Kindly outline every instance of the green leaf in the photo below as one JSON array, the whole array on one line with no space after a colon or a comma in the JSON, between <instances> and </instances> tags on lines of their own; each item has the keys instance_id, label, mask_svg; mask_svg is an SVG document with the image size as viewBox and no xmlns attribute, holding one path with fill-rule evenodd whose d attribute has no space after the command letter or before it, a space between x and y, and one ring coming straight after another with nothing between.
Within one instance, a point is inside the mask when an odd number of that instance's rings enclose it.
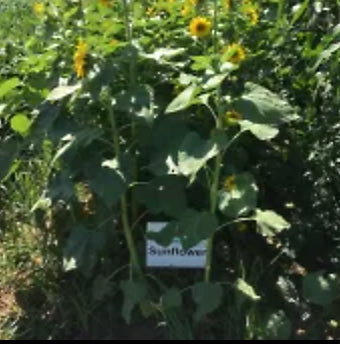
<instances>
[{"instance_id":1,"label":"green leaf","mask_svg":"<svg viewBox=\"0 0 340 344\"><path fill-rule=\"evenodd\" d=\"M124 294L124 299L122 311L122 315L128 325L131 323L131 315L134 308L146 298L147 294L147 288L144 282L131 281L122 281L120 286Z\"/></svg>"},{"instance_id":2,"label":"green leaf","mask_svg":"<svg viewBox=\"0 0 340 344\"><path fill-rule=\"evenodd\" d=\"M155 175L175 174L179 174L176 164L178 152L183 140L188 132L186 124L175 116L164 116L157 121L156 121L153 129L151 132L151 146L152 144L151 162L149 168ZM169 130L170 127L173 130Z\"/></svg>"},{"instance_id":3,"label":"green leaf","mask_svg":"<svg viewBox=\"0 0 340 344\"><path fill-rule=\"evenodd\" d=\"M192 180L201 168L203 168L208 161L218 154L219 151L218 146L215 142L209 140L205 140L201 138L196 132L191 132L187 134L179 149L178 156L178 166L179 172L183 175L188 177L190 176Z\"/></svg>"},{"instance_id":4,"label":"green leaf","mask_svg":"<svg viewBox=\"0 0 340 344\"><path fill-rule=\"evenodd\" d=\"M286 315L282 310L279 311L270 315L267 320L265 327L265 334L263 339L268 340L288 340L291 338L292 332L292 325L290 321Z\"/></svg>"},{"instance_id":5,"label":"green leaf","mask_svg":"<svg viewBox=\"0 0 340 344\"><path fill-rule=\"evenodd\" d=\"M260 140L267 141L272 139L278 135L279 131L275 126L264 124L253 123L249 121L245 120L243 120L239 122L242 129L243 130L247 130L249 131Z\"/></svg>"},{"instance_id":6,"label":"green leaf","mask_svg":"<svg viewBox=\"0 0 340 344\"><path fill-rule=\"evenodd\" d=\"M332 44L328 49L327 49L322 52L319 57L313 68L314 73L324 62L330 59L333 55L335 53L339 50L340 50L340 42Z\"/></svg>"},{"instance_id":7,"label":"green leaf","mask_svg":"<svg viewBox=\"0 0 340 344\"><path fill-rule=\"evenodd\" d=\"M179 308L182 304L182 296L180 290L176 288L172 288L168 290L167 291L163 296L162 299L162 305L163 309Z\"/></svg>"},{"instance_id":8,"label":"green leaf","mask_svg":"<svg viewBox=\"0 0 340 344\"><path fill-rule=\"evenodd\" d=\"M340 285L336 275L332 274L327 275L322 272L314 272L316 273L311 273L305 276L303 280L303 296L310 302L317 305L324 306L328 306L332 304L336 299L340 297Z\"/></svg>"},{"instance_id":9,"label":"green leaf","mask_svg":"<svg viewBox=\"0 0 340 344\"><path fill-rule=\"evenodd\" d=\"M18 143L15 139L8 139L0 143L0 181L2 181L7 175L13 163L17 157L19 152L20 147Z\"/></svg>"},{"instance_id":10,"label":"green leaf","mask_svg":"<svg viewBox=\"0 0 340 344\"><path fill-rule=\"evenodd\" d=\"M195 321L199 321L206 315L214 311L221 305L222 301L223 292L222 288L219 284L215 284L203 282L193 285L192 292L193 298L198 307L195 313L194 317Z\"/></svg>"},{"instance_id":11,"label":"green leaf","mask_svg":"<svg viewBox=\"0 0 340 344\"><path fill-rule=\"evenodd\" d=\"M150 212L155 214L159 213L163 213L170 216L176 217L180 216L187 207L187 204L185 192L185 179L177 176L170 175L158 177L146 185L138 186L135 191L136 197L139 202L144 204Z\"/></svg>"},{"instance_id":12,"label":"green leaf","mask_svg":"<svg viewBox=\"0 0 340 344\"><path fill-rule=\"evenodd\" d=\"M259 85L248 82L246 85L246 91L242 96L235 104L235 109L242 114L242 118L250 122L260 124L266 124L274 127L284 123L290 122L299 118L295 111L286 100L281 99L278 95Z\"/></svg>"},{"instance_id":13,"label":"green leaf","mask_svg":"<svg viewBox=\"0 0 340 344\"><path fill-rule=\"evenodd\" d=\"M70 86L65 86L67 85L61 86L59 86L52 90L50 94L48 95L47 100L50 101L58 101L66 97L71 95L81 88L81 84L79 82L78 84Z\"/></svg>"},{"instance_id":14,"label":"green leaf","mask_svg":"<svg viewBox=\"0 0 340 344\"><path fill-rule=\"evenodd\" d=\"M272 237L278 234L284 230L290 228L290 224L281 216L274 212L269 210L263 211L257 208L254 219L257 223L257 231L265 237Z\"/></svg>"},{"instance_id":15,"label":"green leaf","mask_svg":"<svg viewBox=\"0 0 340 344\"><path fill-rule=\"evenodd\" d=\"M1 83L0 86L0 98L4 97L6 95L11 91L16 88L20 85L20 80L17 78L12 78L8 80Z\"/></svg>"},{"instance_id":16,"label":"green leaf","mask_svg":"<svg viewBox=\"0 0 340 344\"><path fill-rule=\"evenodd\" d=\"M184 110L193 104L195 96L199 90L199 87L196 85L192 85L187 88L181 93L170 103L165 112L168 113L172 113Z\"/></svg>"},{"instance_id":17,"label":"green leaf","mask_svg":"<svg viewBox=\"0 0 340 344\"><path fill-rule=\"evenodd\" d=\"M261 299L261 297L257 295L253 287L246 282L246 281L242 279L238 279L235 283L235 288L244 295L248 298L253 301L257 301Z\"/></svg>"},{"instance_id":18,"label":"green leaf","mask_svg":"<svg viewBox=\"0 0 340 344\"><path fill-rule=\"evenodd\" d=\"M204 83L203 88L205 91L208 90L215 89L219 86L221 85L221 84L228 75L228 73L223 73L225 74L218 74L211 77Z\"/></svg>"},{"instance_id":19,"label":"green leaf","mask_svg":"<svg viewBox=\"0 0 340 344\"><path fill-rule=\"evenodd\" d=\"M257 204L257 200L258 190L254 177L249 173L242 173L244 174L235 175L234 186L229 190L220 190L218 197L218 202L220 211L230 218L235 218L246 215L256 208Z\"/></svg>"},{"instance_id":20,"label":"green leaf","mask_svg":"<svg viewBox=\"0 0 340 344\"><path fill-rule=\"evenodd\" d=\"M12 130L22 135L28 134L27 133L31 126L32 121L28 119L27 116L23 115L16 115L11 119L10 123Z\"/></svg>"},{"instance_id":21,"label":"green leaf","mask_svg":"<svg viewBox=\"0 0 340 344\"><path fill-rule=\"evenodd\" d=\"M2 116L7 105L8 104L0 104L0 116Z\"/></svg>"},{"instance_id":22,"label":"green leaf","mask_svg":"<svg viewBox=\"0 0 340 344\"><path fill-rule=\"evenodd\" d=\"M81 269L84 274L90 276L94 267L97 262L98 256L99 251L104 247L105 242L105 238L103 233L99 232L91 231L81 226L76 226L72 231L66 245L64 252L63 263L64 271L68 272L77 269Z\"/></svg>"},{"instance_id":23,"label":"green leaf","mask_svg":"<svg viewBox=\"0 0 340 344\"><path fill-rule=\"evenodd\" d=\"M174 237L179 237L184 250L189 249L193 247L203 240L210 238L212 234L216 231L218 224L216 217L208 212L200 212L190 209L183 214L179 221L170 222L162 231L155 233L149 233L148 238L155 241L161 245L166 247L170 245Z\"/></svg>"},{"instance_id":24,"label":"green leaf","mask_svg":"<svg viewBox=\"0 0 340 344\"><path fill-rule=\"evenodd\" d=\"M125 191L127 186L123 177L120 171L113 169L107 168L101 167L103 168L98 167L98 168L92 170L89 176L89 183L91 188L104 202L110 209L113 206L118 202Z\"/></svg>"}]
</instances>

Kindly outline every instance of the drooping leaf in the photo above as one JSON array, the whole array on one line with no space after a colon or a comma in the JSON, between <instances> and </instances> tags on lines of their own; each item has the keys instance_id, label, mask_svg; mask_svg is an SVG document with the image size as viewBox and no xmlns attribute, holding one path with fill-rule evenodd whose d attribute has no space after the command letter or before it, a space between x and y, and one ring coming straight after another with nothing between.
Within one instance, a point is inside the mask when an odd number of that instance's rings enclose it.
<instances>
[{"instance_id":1,"label":"drooping leaf","mask_svg":"<svg viewBox=\"0 0 340 344\"><path fill-rule=\"evenodd\" d=\"M222 301L223 291L221 285L210 283L202 282L194 285L192 289L192 293L194 301L197 305L197 309L195 313L194 318L196 322L200 321L204 316L216 310L220 306Z\"/></svg>"},{"instance_id":2,"label":"drooping leaf","mask_svg":"<svg viewBox=\"0 0 340 344\"><path fill-rule=\"evenodd\" d=\"M93 169L91 174L89 176L89 183L91 188L105 203L109 208L116 204L119 200L125 191L127 186L120 172L116 170L105 167L98 167L97 169Z\"/></svg>"},{"instance_id":3,"label":"drooping leaf","mask_svg":"<svg viewBox=\"0 0 340 344\"><path fill-rule=\"evenodd\" d=\"M253 287L250 285L244 280L239 278L235 283L235 288L245 296L251 300L253 301L257 301L261 299L262 298L258 295L256 293Z\"/></svg>"},{"instance_id":4,"label":"drooping leaf","mask_svg":"<svg viewBox=\"0 0 340 344\"><path fill-rule=\"evenodd\" d=\"M290 228L290 224L281 216L274 212L269 210L263 211L257 208L254 218L257 223L257 231L262 235L266 237L272 237L278 234L284 230Z\"/></svg>"},{"instance_id":5,"label":"drooping leaf","mask_svg":"<svg viewBox=\"0 0 340 344\"><path fill-rule=\"evenodd\" d=\"M90 231L82 226L76 226L72 231L68 240L66 246L64 250L63 267L66 272L71 271L77 269L81 269L84 274L90 275L97 261L99 252L103 247L105 243L105 238L103 233L101 232Z\"/></svg>"},{"instance_id":6,"label":"drooping leaf","mask_svg":"<svg viewBox=\"0 0 340 344\"><path fill-rule=\"evenodd\" d=\"M260 140L267 141L272 139L278 135L279 131L280 130L276 127L271 125L265 124L254 123L247 120L243 120L239 122L242 129L243 130L247 130L249 131Z\"/></svg>"},{"instance_id":7,"label":"drooping leaf","mask_svg":"<svg viewBox=\"0 0 340 344\"><path fill-rule=\"evenodd\" d=\"M122 315L127 324L131 324L131 315L134 308L146 298L147 294L147 288L145 283L140 281L122 281L120 286L124 294L124 299L122 311Z\"/></svg>"},{"instance_id":8,"label":"drooping leaf","mask_svg":"<svg viewBox=\"0 0 340 344\"><path fill-rule=\"evenodd\" d=\"M194 132L190 132L184 139L179 149L178 156L178 166L179 172L183 175L188 177L190 176L192 180L199 170L204 167L207 162L218 154L219 150L218 145L214 142L209 140L205 140L201 138L198 134Z\"/></svg>"},{"instance_id":9,"label":"drooping leaf","mask_svg":"<svg viewBox=\"0 0 340 344\"><path fill-rule=\"evenodd\" d=\"M194 84L195 85L191 85L187 88L181 93L170 103L165 112L168 113L172 113L184 110L193 104L193 103L195 96L199 90L198 86Z\"/></svg>"},{"instance_id":10,"label":"drooping leaf","mask_svg":"<svg viewBox=\"0 0 340 344\"><path fill-rule=\"evenodd\" d=\"M253 123L269 125L270 126L275 127L281 124L296 120L299 118L296 112L288 102L269 90L259 85L250 82L246 84L246 91L242 96L235 104L235 109L241 113L243 119Z\"/></svg>"},{"instance_id":11,"label":"drooping leaf","mask_svg":"<svg viewBox=\"0 0 340 344\"><path fill-rule=\"evenodd\" d=\"M51 91L47 98L48 101L58 101L66 97L71 95L81 88L81 83L74 85L68 85L70 86L65 85L56 87L56 88Z\"/></svg>"},{"instance_id":12,"label":"drooping leaf","mask_svg":"<svg viewBox=\"0 0 340 344\"><path fill-rule=\"evenodd\" d=\"M219 209L227 216L231 218L235 218L246 215L256 208L257 204L257 199L258 189L255 181L252 175L248 173L242 173L244 174L235 175L234 185L228 190L224 189L219 192Z\"/></svg>"},{"instance_id":13,"label":"drooping leaf","mask_svg":"<svg viewBox=\"0 0 340 344\"><path fill-rule=\"evenodd\" d=\"M155 179L148 184L137 187L135 193L138 201L144 204L151 213L163 213L167 215L176 217L180 216L187 207L187 204L185 192L185 182L181 177L169 175L170 176L162 176Z\"/></svg>"},{"instance_id":14,"label":"drooping leaf","mask_svg":"<svg viewBox=\"0 0 340 344\"><path fill-rule=\"evenodd\" d=\"M184 214L178 221L171 222L166 226L160 232L148 234L149 239L154 240L162 246L169 246L171 243L174 237L179 237L184 249L190 249L202 241L207 239L216 231L218 224L216 217L208 212L199 212L195 210L189 209Z\"/></svg>"},{"instance_id":15,"label":"drooping leaf","mask_svg":"<svg viewBox=\"0 0 340 344\"><path fill-rule=\"evenodd\" d=\"M0 84L0 98L4 97L6 95L11 91L16 88L20 85L20 80L17 78L12 78L10 79L5 81Z\"/></svg>"}]
</instances>

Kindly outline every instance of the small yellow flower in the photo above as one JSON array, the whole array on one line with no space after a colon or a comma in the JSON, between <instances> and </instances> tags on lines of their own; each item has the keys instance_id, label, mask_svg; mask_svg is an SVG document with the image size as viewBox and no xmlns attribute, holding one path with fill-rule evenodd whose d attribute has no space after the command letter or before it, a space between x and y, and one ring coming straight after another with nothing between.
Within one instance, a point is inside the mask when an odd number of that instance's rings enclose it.
<instances>
[{"instance_id":1,"label":"small yellow flower","mask_svg":"<svg viewBox=\"0 0 340 344\"><path fill-rule=\"evenodd\" d=\"M79 40L74 56L74 69L79 79L80 78L84 78L86 73L85 71L85 67L87 52L88 47L86 43L82 40Z\"/></svg>"},{"instance_id":2,"label":"small yellow flower","mask_svg":"<svg viewBox=\"0 0 340 344\"><path fill-rule=\"evenodd\" d=\"M236 179L235 175L230 175L230 176L226 178L223 184L224 189L228 191L228 192L232 192L235 189L236 185Z\"/></svg>"},{"instance_id":3,"label":"small yellow flower","mask_svg":"<svg viewBox=\"0 0 340 344\"><path fill-rule=\"evenodd\" d=\"M240 64L246 58L246 54L245 50L242 45L241 45L237 43L235 43L228 45L224 51L224 55L226 55L226 57L227 61L228 61L235 64Z\"/></svg>"},{"instance_id":4,"label":"small yellow flower","mask_svg":"<svg viewBox=\"0 0 340 344\"><path fill-rule=\"evenodd\" d=\"M33 5L33 10L36 15L42 15L45 11L45 5L43 3L39 2L35 2Z\"/></svg>"},{"instance_id":5,"label":"small yellow flower","mask_svg":"<svg viewBox=\"0 0 340 344\"><path fill-rule=\"evenodd\" d=\"M196 37L201 38L208 36L210 34L212 25L210 21L206 18L202 17L197 17L191 20L189 30L191 35Z\"/></svg>"},{"instance_id":6,"label":"small yellow flower","mask_svg":"<svg viewBox=\"0 0 340 344\"><path fill-rule=\"evenodd\" d=\"M182 16L184 17L188 15L191 11L191 6L189 5L184 5L181 11Z\"/></svg>"},{"instance_id":7,"label":"small yellow flower","mask_svg":"<svg viewBox=\"0 0 340 344\"><path fill-rule=\"evenodd\" d=\"M154 16L156 12L156 9L153 7L148 7L146 11L147 15L152 16Z\"/></svg>"},{"instance_id":8,"label":"small yellow flower","mask_svg":"<svg viewBox=\"0 0 340 344\"><path fill-rule=\"evenodd\" d=\"M228 111L225 116L225 121L227 125L233 125L242 120L242 115L238 112L234 110L230 110L232 111Z\"/></svg>"},{"instance_id":9,"label":"small yellow flower","mask_svg":"<svg viewBox=\"0 0 340 344\"><path fill-rule=\"evenodd\" d=\"M251 25L256 25L259 21L259 15L258 10L254 7L246 7L245 9L244 7L243 13L249 18Z\"/></svg>"}]
</instances>

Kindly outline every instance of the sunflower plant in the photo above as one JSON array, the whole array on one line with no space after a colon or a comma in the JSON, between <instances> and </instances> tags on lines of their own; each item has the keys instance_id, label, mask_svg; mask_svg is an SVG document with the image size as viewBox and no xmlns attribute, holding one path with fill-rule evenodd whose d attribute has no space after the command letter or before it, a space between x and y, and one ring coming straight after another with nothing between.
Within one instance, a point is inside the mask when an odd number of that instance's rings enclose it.
<instances>
[{"instance_id":1,"label":"sunflower plant","mask_svg":"<svg viewBox=\"0 0 340 344\"><path fill-rule=\"evenodd\" d=\"M291 104L285 93L268 77L270 73L263 62L267 40L277 43L282 30L280 22L273 20L273 13L280 17L285 1L263 3L259 1L151 0L138 1L128 0L83 0L66 1L58 0L53 2L32 2L32 11L35 15L32 36L26 41L20 40L3 48L16 51L11 76L1 70L0 99L0 114L6 120L6 130L0 148L0 177L4 180L10 178L23 152L33 151L48 141L53 147L54 155L49 162L49 179L42 196L32 211L42 210L56 222L62 208L60 243L63 248L63 268L67 273L78 269L89 279L104 267L116 270L109 276L119 281L115 287L123 293L122 317L130 323L138 305L144 317L160 313L166 317L186 304L189 290L190 315L196 324L205 321L209 315L220 311L226 301L245 324L240 325L249 337L261 336L252 331L250 324L258 323L264 293L258 290L257 259L251 250L244 249L246 241L274 246L282 233L291 227L288 221L266 202L258 172L261 161L253 158L252 151L276 150L275 139L299 118L297 108ZM202 241L207 241L207 257L204 272L193 274L174 273L170 278L157 271L148 273L144 263L145 240L151 239L167 247L176 235L186 251ZM154 220L166 221L168 225L159 233L146 234L146 222ZM291 326L284 311L269 313L267 324L276 323Z\"/></svg>"}]
</instances>

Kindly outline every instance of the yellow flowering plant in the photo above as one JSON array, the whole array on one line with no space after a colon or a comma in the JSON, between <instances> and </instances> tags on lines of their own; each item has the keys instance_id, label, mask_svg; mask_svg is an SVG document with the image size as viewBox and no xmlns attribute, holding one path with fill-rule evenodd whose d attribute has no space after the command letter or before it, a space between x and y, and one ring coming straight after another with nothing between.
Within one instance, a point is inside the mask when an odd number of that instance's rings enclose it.
<instances>
[{"instance_id":1,"label":"yellow flowering plant","mask_svg":"<svg viewBox=\"0 0 340 344\"><path fill-rule=\"evenodd\" d=\"M286 311L276 310L280 305L267 305L266 288L276 292L276 281L287 272L276 264L281 256L291 259L287 244L286 251L276 251L268 243L290 235L289 215L281 201L280 194L271 193L271 163L275 167L282 148L289 139L288 130L299 117L294 97L287 90L291 73L291 48L301 36L293 37L287 46L283 44L293 28L284 25L289 18L297 23L304 14L301 9L291 18L292 7L283 1L227 0L87 0L71 1L57 0L47 6L37 1L28 10L36 14L27 24L29 39L17 37L14 43L0 44L0 61L6 66L0 72L0 118L6 120L6 137L0 147L0 179L8 179L24 151L50 144L52 155L48 163L46 183L41 199L33 206L33 212L50 214L62 207L65 214L62 218L62 267L66 276L84 277L93 290L89 294L96 300L88 307L95 310L109 294L122 309L121 315L128 324L138 316L164 319L167 327L179 329L183 324L172 319L180 314L187 320L194 337L199 337L202 328L216 338L247 339L281 336L289 338L291 322ZM176 240L184 254L202 242L206 245L204 270L195 272L149 270L144 258L147 239L166 248ZM316 56L308 37L299 51L310 59ZM167 223L161 231L150 233L146 230L149 221ZM300 93L308 82L307 74L291 86ZM2 51L11 52L12 62L5 62ZM312 80L316 90L323 83L322 75L318 81ZM323 56L315 65L317 69L327 57ZM226 334L221 324L224 320L230 334ZM279 53L281 48L288 57L285 61ZM315 300L313 295L305 300Z\"/></svg>"}]
</instances>

